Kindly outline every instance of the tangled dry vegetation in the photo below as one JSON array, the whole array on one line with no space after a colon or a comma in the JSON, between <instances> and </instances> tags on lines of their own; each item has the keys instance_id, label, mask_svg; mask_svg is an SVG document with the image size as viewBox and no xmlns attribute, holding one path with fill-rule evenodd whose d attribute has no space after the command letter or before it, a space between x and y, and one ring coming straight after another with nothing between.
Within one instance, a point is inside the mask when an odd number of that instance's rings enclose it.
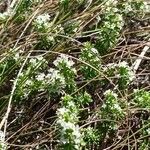
<instances>
[{"instance_id":1,"label":"tangled dry vegetation","mask_svg":"<svg viewBox=\"0 0 150 150\"><path fill-rule=\"evenodd\" d=\"M135 0L10 0L0 1L0 149L27 150L35 149L42 150L101 150L150 150L150 48L150 12L149 1Z\"/></svg>"}]
</instances>

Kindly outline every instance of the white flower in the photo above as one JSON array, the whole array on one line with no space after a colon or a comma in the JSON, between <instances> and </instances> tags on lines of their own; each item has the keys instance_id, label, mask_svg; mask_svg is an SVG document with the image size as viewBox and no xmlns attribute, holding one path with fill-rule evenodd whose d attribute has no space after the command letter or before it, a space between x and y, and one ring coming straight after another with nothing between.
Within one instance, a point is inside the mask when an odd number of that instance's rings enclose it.
<instances>
[{"instance_id":1,"label":"white flower","mask_svg":"<svg viewBox=\"0 0 150 150\"><path fill-rule=\"evenodd\" d=\"M48 14L41 14L43 15L39 15L36 19L37 23L42 24L43 24L49 21L50 19L50 15Z\"/></svg>"},{"instance_id":2,"label":"white flower","mask_svg":"<svg viewBox=\"0 0 150 150\"><path fill-rule=\"evenodd\" d=\"M135 74L132 70L130 66L129 66L127 62L124 61L117 64L113 63L108 64L107 66L102 69L105 71L106 71L110 69L114 69L115 67L120 68L125 68L127 72L127 76L129 81L133 81L134 78L135 80ZM116 78L117 76L119 79L120 75L121 74L116 74Z\"/></svg>"},{"instance_id":3,"label":"white flower","mask_svg":"<svg viewBox=\"0 0 150 150\"><path fill-rule=\"evenodd\" d=\"M75 128L72 133L75 137L74 141L75 141L76 144L79 144L81 140L81 134L78 126L75 126Z\"/></svg>"},{"instance_id":4,"label":"white flower","mask_svg":"<svg viewBox=\"0 0 150 150\"><path fill-rule=\"evenodd\" d=\"M73 31L73 32L77 32L78 28L74 28Z\"/></svg>"},{"instance_id":5,"label":"white flower","mask_svg":"<svg viewBox=\"0 0 150 150\"><path fill-rule=\"evenodd\" d=\"M104 94L106 96L111 95L116 98L118 97L118 95L109 89L110 90L105 91Z\"/></svg>"},{"instance_id":6,"label":"white flower","mask_svg":"<svg viewBox=\"0 0 150 150\"><path fill-rule=\"evenodd\" d=\"M73 101L69 101L68 104L69 107L75 107L75 103Z\"/></svg>"},{"instance_id":7,"label":"white flower","mask_svg":"<svg viewBox=\"0 0 150 150\"><path fill-rule=\"evenodd\" d=\"M36 78L38 81L43 81L45 77L45 74L43 73L39 74L36 76Z\"/></svg>"},{"instance_id":8,"label":"white flower","mask_svg":"<svg viewBox=\"0 0 150 150\"><path fill-rule=\"evenodd\" d=\"M93 48L91 48L91 50L94 54L98 54L98 53L97 49Z\"/></svg>"},{"instance_id":9,"label":"white flower","mask_svg":"<svg viewBox=\"0 0 150 150\"><path fill-rule=\"evenodd\" d=\"M121 111L122 110L118 103L116 103L115 105L114 103L114 108L118 110L119 111Z\"/></svg>"},{"instance_id":10,"label":"white flower","mask_svg":"<svg viewBox=\"0 0 150 150\"><path fill-rule=\"evenodd\" d=\"M36 59L35 58L31 58L30 61L31 64L35 65L36 63Z\"/></svg>"},{"instance_id":11,"label":"white flower","mask_svg":"<svg viewBox=\"0 0 150 150\"><path fill-rule=\"evenodd\" d=\"M128 66L127 62L123 61L124 62L121 62L117 65L120 67L122 67L127 68Z\"/></svg>"},{"instance_id":12,"label":"white flower","mask_svg":"<svg viewBox=\"0 0 150 150\"><path fill-rule=\"evenodd\" d=\"M58 57L57 58L53 63L57 68L61 63L65 63L68 68L71 68L74 64L74 62L70 59L69 61L69 58L64 54L62 54Z\"/></svg>"},{"instance_id":13,"label":"white flower","mask_svg":"<svg viewBox=\"0 0 150 150\"><path fill-rule=\"evenodd\" d=\"M57 111L57 114L58 116L63 115L69 111L69 110L64 107L63 108L59 108Z\"/></svg>"},{"instance_id":14,"label":"white flower","mask_svg":"<svg viewBox=\"0 0 150 150\"><path fill-rule=\"evenodd\" d=\"M132 70L131 67L128 66L127 62L124 61L120 63L119 62L118 67L122 67L127 69L128 73L128 77L129 81L133 81L134 78L135 80L135 74Z\"/></svg>"},{"instance_id":15,"label":"white flower","mask_svg":"<svg viewBox=\"0 0 150 150\"><path fill-rule=\"evenodd\" d=\"M63 129L64 130L68 130L69 129L74 130L75 129L75 125L73 123L69 122L64 122Z\"/></svg>"},{"instance_id":16,"label":"white flower","mask_svg":"<svg viewBox=\"0 0 150 150\"><path fill-rule=\"evenodd\" d=\"M73 133L73 135L77 137L78 138L81 136L80 131L79 125L75 125L77 126L73 126L75 127Z\"/></svg>"},{"instance_id":17,"label":"white flower","mask_svg":"<svg viewBox=\"0 0 150 150\"><path fill-rule=\"evenodd\" d=\"M67 135L67 131L69 130L73 131L71 132L72 136L72 140L74 141L76 147L80 147L79 146L81 142L81 137L82 139L80 131L79 126L74 124L75 123L67 122L62 119L63 120L58 120L57 122L62 128L61 132L62 134L61 141L63 144L68 143L69 143L70 140L66 138L67 137L63 135Z\"/></svg>"},{"instance_id":18,"label":"white flower","mask_svg":"<svg viewBox=\"0 0 150 150\"><path fill-rule=\"evenodd\" d=\"M105 5L108 6L116 5L117 3L117 1L115 0L107 0L107 2L105 2Z\"/></svg>"},{"instance_id":19,"label":"white flower","mask_svg":"<svg viewBox=\"0 0 150 150\"><path fill-rule=\"evenodd\" d=\"M139 89L134 89L133 91L134 93L138 93L139 91Z\"/></svg>"},{"instance_id":20,"label":"white flower","mask_svg":"<svg viewBox=\"0 0 150 150\"><path fill-rule=\"evenodd\" d=\"M47 39L48 37L48 41L54 42L55 40L53 36L48 36Z\"/></svg>"},{"instance_id":21,"label":"white flower","mask_svg":"<svg viewBox=\"0 0 150 150\"><path fill-rule=\"evenodd\" d=\"M109 95L111 92L110 88L109 90L105 91L104 94L105 95Z\"/></svg>"},{"instance_id":22,"label":"white flower","mask_svg":"<svg viewBox=\"0 0 150 150\"><path fill-rule=\"evenodd\" d=\"M5 138L5 136L4 132L0 130L0 141L3 142L4 142Z\"/></svg>"},{"instance_id":23,"label":"white flower","mask_svg":"<svg viewBox=\"0 0 150 150\"><path fill-rule=\"evenodd\" d=\"M5 136L4 132L0 130L0 149L5 150L6 150L6 144L4 143L5 141Z\"/></svg>"},{"instance_id":24,"label":"white flower","mask_svg":"<svg viewBox=\"0 0 150 150\"><path fill-rule=\"evenodd\" d=\"M30 85L32 84L32 81L28 79L29 80L26 80L25 84L29 86Z\"/></svg>"},{"instance_id":25,"label":"white flower","mask_svg":"<svg viewBox=\"0 0 150 150\"><path fill-rule=\"evenodd\" d=\"M67 122L63 119L60 119L56 122L63 128L63 132L67 132L65 131L70 129L73 130L75 129L75 125L73 123L69 122Z\"/></svg>"},{"instance_id":26,"label":"white flower","mask_svg":"<svg viewBox=\"0 0 150 150\"><path fill-rule=\"evenodd\" d=\"M35 20L35 24L36 23L38 28L41 28L39 27L43 26L47 27L48 25L49 20L50 22L50 15L46 13L38 16L37 17Z\"/></svg>"},{"instance_id":27,"label":"white flower","mask_svg":"<svg viewBox=\"0 0 150 150\"><path fill-rule=\"evenodd\" d=\"M58 81L62 84L60 85L65 85L65 79L59 72L59 71L52 68L51 67L48 71L49 73L44 77L51 82L53 84L57 81L55 80L60 80Z\"/></svg>"}]
</instances>

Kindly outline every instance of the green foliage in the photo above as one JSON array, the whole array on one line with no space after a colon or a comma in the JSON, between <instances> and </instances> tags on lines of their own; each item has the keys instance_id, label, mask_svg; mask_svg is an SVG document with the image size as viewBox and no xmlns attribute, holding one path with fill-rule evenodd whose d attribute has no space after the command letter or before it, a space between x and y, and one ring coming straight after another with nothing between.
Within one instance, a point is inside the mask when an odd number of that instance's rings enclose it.
<instances>
[{"instance_id":1,"label":"green foliage","mask_svg":"<svg viewBox=\"0 0 150 150\"><path fill-rule=\"evenodd\" d=\"M86 127L88 128L83 129L84 135L84 141L86 141L87 146L91 144L98 144L99 141L101 137L100 136L99 130L97 129L95 129L91 127Z\"/></svg>"},{"instance_id":2,"label":"green foliage","mask_svg":"<svg viewBox=\"0 0 150 150\"><path fill-rule=\"evenodd\" d=\"M99 72L101 68L101 62L100 55L99 55L97 50L89 43L85 43L84 47L81 52L80 56L80 60L86 63L82 63L80 69L85 79L91 79L99 75Z\"/></svg>"},{"instance_id":3,"label":"green foliage","mask_svg":"<svg viewBox=\"0 0 150 150\"><path fill-rule=\"evenodd\" d=\"M136 106L138 106L140 108L145 108L150 109L150 92L142 90L135 90L134 95L134 99L133 99Z\"/></svg>"},{"instance_id":4,"label":"green foliage","mask_svg":"<svg viewBox=\"0 0 150 150\"><path fill-rule=\"evenodd\" d=\"M121 108L121 104L119 102L117 94L110 90L109 90L104 93L105 97L105 101L101 108L100 109L100 115L101 119L105 119L109 121L104 121L104 125L101 126L104 126L105 124L105 128L107 125L108 129L113 130L114 130L118 127L117 126L116 122L124 117L125 114L124 113L123 109Z\"/></svg>"},{"instance_id":5,"label":"green foliage","mask_svg":"<svg viewBox=\"0 0 150 150\"><path fill-rule=\"evenodd\" d=\"M78 95L76 97L77 104L82 105L87 105L93 101L91 95L89 94L85 91L86 92L81 93Z\"/></svg>"},{"instance_id":6,"label":"green foliage","mask_svg":"<svg viewBox=\"0 0 150 150\"><path fill-rule=\"evenodd\" d=\"M25 21L29 14L32 4L32 0L25 0L27 1L22 0L20 1L19 2L15 7L15 11L14 18L15 22L19 24L20 23L24 21Z\"/></svg>"},{"instance_id":7,"label":"green foliage","mask_svg":"<svg viewBox=\"0 0 150 150\"><path fill-rule=\"evenodd\" d=\"M132 68L129 66L128 65L126 62L121 62L117 64L108 64L104 69L105 75L106 73L108 77L114 77L118 78L114 80L118 80L116 82L116 86L121 90L122 90L126 89L129 84L135 79L135 75L133 71L132 72Z\"/></svg>"},{"instance_id":8,"label":"green foliage","mask_svg":"<svg viewBox=\"0 0 150 150\"><path fill-rule=\"evenodd\" d=\"M75 77L76 75L76 70L77 69L73 68L74 62L65 55L63 54L61 54L60 57L57 58L53 63L58 69L60 72L60 74L64 76L66 84L66 89L67 93L71 93L75 91L76 89Z\"/></svg>"},{"instance_id":9,"label":"green foliage","mask_svg":"<svg viewBox=\"0 0 150 150\"><path fill-rule=\"evenodd\" d=\"M129 58L126 50L128 45L120 45L113 51L117 57L112 56L111 51L122 38L122 33L124 29L129 30L127 18L130 18L129 21L136 17L143 15L143 11L145 7L144 2L140 0L123 0L119 1L111 0L83 1L85 0L61 0L57 2L54 1L28 0L17 1L16 6L14 6L7 11L0 13L1 35L0 45L1 49L0 72L0 97L2 101L0 103L0 111L3 119L10 96L12 96L9 117L5 122L8 131L6 135L9 145L13 141L14 147L9 149L16 149L15 145L21 145L34 142L37 147L34 146L30 148L41 149L47 144L51 146L50 149L77 150L99 148L99 145L105 147L109 146L115 142L118 142L118 150L122 146L117 139L120 131L126 131L122 138L128 139L127 131L131 131L130 120L135 124L132 118L135 114L130 109L144 110L149 113L150 103L150 95L149 91L141 90L142 85L139 85L139 89L131 93L135 86L131 87L132 83L136 77L135 73L132 69L132 60ZM148 138L143 138L149 136L149 116L144 118L142 114L137 120L141 120L137 124L133 132L140 132L140 141L137 140L138 149L146 149L149 145ZM6 141L0 139L0 150ZM41 142L45 141L43 145L37 145ZM128 58L129 64L123 59ZM129 137L129 143L134 143L131 140ZM26 126L21 130L17 128ZM122 53L122 48L127 47ZM133 97L128 95L133 93ZM121 59L116 61L114 58ZM132 53L128 52L130 57ZM127 33L123 33L124 37ZM28 136L31 136L31 140Z\"/></svg>"},{"instance_id":10,"label":"green foliage","mask_svg":"<svg viewBox=\"0 0 150 150\"><path fill-rule=\"evenodd\" d=\"M95 47L97 48L101 55L103 55L107 53L107 50L113 47L114 47L114 46L118 40L121 30L123 26L123 22L124 22L121 14L119 14L117 9L115 8L111 8L107 10L106 11L106 12L104 16L102 16L102 20L104 21L99 28L100 28L99 38L100 39L96 41L96 43Z\"/></svg>"},{"instance_id":11,"label":"green foliage","mask_svg":"<svg viewBox=\"0 0 150 150\"><path fill-rule=\"evenodd\" d=\"M68 149L69 150L74 149L72 150L77 150L81 149L82 145L84 144L83 140L82 135L80 132L79 126L77 125L78 119L78 111L79 111L77 107L73 101L73 97L72 97L69 95L65 95L62 99L62 105L63 107L58 109L57 111L58 121L57 119L57 124L58 124L60 128L60 133L61 143L62 145L60 146L64 149Z\"/></svg>"}]
</instances>

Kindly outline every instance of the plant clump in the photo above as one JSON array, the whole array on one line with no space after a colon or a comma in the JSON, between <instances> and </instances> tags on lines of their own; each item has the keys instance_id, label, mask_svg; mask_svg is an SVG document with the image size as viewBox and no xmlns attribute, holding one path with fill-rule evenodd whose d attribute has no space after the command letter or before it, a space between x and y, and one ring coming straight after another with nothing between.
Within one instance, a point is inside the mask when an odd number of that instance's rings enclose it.
<instances>
[{"instance_id":1,"label":"plant clump","mask_svg":"<svg viewBox=\"0 0 150 150\"><path fill-rule=\"evenodd\" d=\"M9 4L4 2L0 2L0 58L0 149L38 149L44 150L48 149L61 150L86 150L90 149L95 150L120 149L124 150L131 149L148 150L150 146L149 142L150 128L150 91L149 72L150 68L149 63L149 51L145 51L145 47L149 41L149 16L149 4L141 0L95 0L91 1L77 0L57 0L53 1L49 0L12 0ZM136 60L141 60L137 70L133 70ZM142 56L144 51L146 56Z\"/></svg>"}]
</instances>

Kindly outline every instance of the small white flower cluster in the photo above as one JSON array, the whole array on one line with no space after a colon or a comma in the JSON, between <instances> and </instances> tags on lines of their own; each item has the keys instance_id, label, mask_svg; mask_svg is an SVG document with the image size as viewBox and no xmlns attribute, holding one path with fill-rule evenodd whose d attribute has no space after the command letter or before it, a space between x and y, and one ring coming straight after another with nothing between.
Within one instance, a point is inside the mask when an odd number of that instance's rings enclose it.
<instances>
[{"instance_id":1,"label":"small white flower cluster","mask_svg":"<svg viewBox=\"0 0 150 150\"><path fill-rule=\"evenodd\" d=\"M57 115L59 119L58 119L57 123L61 128L61 137L60 141L63 145L67 144L71 144L76 150L80 149L82 138L82 136L80 132L79 126L74 122L72 121L78 116L76 116L77 114L72 112L71 114L71 110L69 108L63 107L64 108L59 108L57 111ZM70 103L68 107L75 107L75 104L72 102L68 102ZM70 140L71 138L71 142Z\"/></svg>"},{"instance_id":2,"label":"small white flower cluster","mask_svg":"<svg viewBox=\"0 0 150 150\"><path fill-rule=\"evenodd\" d=\"M128 74L128 78L130 82L134 80L135 78L135 74L132 70L131 66L130 68L127 62L123 61L124 62L120 62L118 65L119 68L125 68Z\"/></svg>"},{"instance_id":3,"label":"small white flower cluster","mask_svg":"<svg viewBox=\"0 0 150 150\"><path fill-rule=\"evenodd\" d=\"M113 47L114 45L118 40L118 38L120 34L121 29L123 28L124 24L123 16L119 13L119 10L116 5L119 2L115 0L107 0L105 4L105 1L102 7L103 15L103 21L101 27L101 31L99 32L100 36L100 40L102 41L101 44L107 49ZM105 44L108 43L107 45ZM110 39L112 40L109 40Z\"/></svg>"},{"instance_id":4,"label":"small white flower cluster","mask_svg":"<svg viewBox=\"0 0 150 150\"><path fill-rule=\"evenodd\" d=\"M101 67L101 58L97 49L93 47L93 46L90 42L86 42L84 46L84 47L81 52L80 57L79 59L83 62L80 67L81 71L82 72L85 79L90 79L95 77L100 73L96 70L99 70ZM87 65L88 64L90 65ZM94 69L95 68L97 69Z\"/></svg>"},{"instance_id":5,"label":"small white flower cluster","mask_svg":"<svg viewBox=\"0 0 150 150\"><path fill-rule=\"evenodd\" d=\"M117 27L120 31L121 30L124 24L124 22L123 18L121 14L117 13L118 9L116 8L112 8L114 9L110 10L110 12L108 12L105 18L106 19L108 20L104 22L103 28L108 28L114 30L116 30ZM113 14L114 16L113 21L111 17L112 17Z\"/></svg>"},{"instance_id":6,"label":"small white flower cluster","mask_svg":"<svg viewBox=\"0 0 150 150\"><path fill-rule=\"evenodd\" d=\"M92 64L90 65L94 65L94 63L97 63L98 66L99 63L97 62L100 62L100 57L98 57L99 54L96 48L92 47L93 48L88 49L90 48L84 48L82 53L84 54L82 55L86 55L83 57L86 57L81 59L84 61L86 61L87 58L90 63L91 60Z\"/></svg>"},{"instance_id":7,"label":"small white flower cluster","mask_svg":"<svg viewBox=\"0 0 150 150\"><path fill-rule=\"evenodd\" d=\"M65 78L61 75L59 71L52 68L47 71L50 73L47 74L45 78L47 79L51 79L48 81L54 84L57 82L55 81L58 81L62 84L60 84L63 88L65 85Z\"/></svg>"},{"instance_id":8,"label":"small white flower cluster","mask_svg":"<svg viewBox=\"0 0 150 150\"><path fill-rule=\"evenodd\" d=\"M69 144L72 148L73 149L79 150L81 145L82 145L83 140L82 135L80 132L80 129L77 123L78 121L78 109L75 103L70 95L66 95L62 98L63 102L62 100L63 107L58 109L57 112L58 119L57 122L58 126L59 124L61 134L60 141L63 146L67 145Z\"/></svg>"},{"instance_id":9,"label":"small white flower cluster","mask_svg":"<svg viewBox=\"0 0 150 150\"><path fill-rule=\"evenodd\" d=\"M3 142L5 141L5 137L4 132L0 130L0 141Z\"/></svg>"},{"instance_id":10,"label":"small white flower cluster","mask_svg":"<svg viewBox=\"0 0 150 150\"><path fill-rule=\"evenodd\" d=\"M58 57L57 58L53 63L56 67L58 67L63 64L66 64L64 65L70 69L74 64L74 62L70 59L69 58L67 55L63 54L62 54Z\"/></svg>"},{"instance_id":11,"label":"small white flower cluster","mask_svg":"<svg viewBox=\"0 0 150 150\"><path fill-rule=\"evenodd\" d=\"M91 50L94 54L98 54L98 52L96 48L91 48Z\"/></svg>"},{"instance_id":12,"label":"small white flower cluster","mask_svg":"<svg viewBox=\"0 0 150 150\"><path fill-rule=\"evenodd\" d=\"M40 69L41 71L43 67L44 68L47 64L46 58L45 60L42 56L37 56L33 58L30 58L27 65L27 69L25 69L22 73L21 71L18 81L17 90L19 91L15 93L21 93L19 94L21 98L27 98L31 92L34 88L34 86L37 80L38 81L44 82L45 73L44 75L44 73L40 73ZM40 91L40 87L39 85L39 89Z\"/></svg>"},{"instance_id":13,"label":"small white flower cluster","mask_svg":"<svg viewBox=\"0 0 150 150\"><path fill-rule=\"evenodd\" d=\"M23 89L21 90L23 93L23 98L29 97L28 96L33 89L35 84L36 85L39 85L37 86L39 87L35 86L35 90L36 89L40 92L46 90L47 90L48 86L51 92L52 91L58 93L63 93L63 90L65 87L66 86L65 79L62 75L60 75L59 71L52 68L50 69L49 69L47 74L42 72L43 73L38 72L36 73L35 78L30 78L26 80L22 86ZM25 74L22 73L21 76L24 79Z\"/></svg>"},{"instance_id":14,"label":"small white flower cluster","mask_svg":"<svg viewBox=\"0 0 150 150\"><path fill-rule=\"evenodd\" d=\"M74 148L77 150L79 150L80 149L81 139L82 136L80 132L79 126L74 124L70 122L67 122L63 120L58 120L57 124L58 123L61 127L63 127L61 131L61 139L60 139L62 144L73 144ZM67 139L66 137L67 133L68 134L70 135L71 133L72 138L71 136L72 140L72 143L70 143L69 135Z\"/></svg>"},{"instance_id":15,"label":"small white flower cluster","mask_svg":"<svg viewBox=\"0 0 150 150\"><path fill-rule=\"evenodd\" d=\"M35 23L38 29L42 28L43 27L47 28L49 24L50 19L50 15L46 13L38 16L37 17L35 20Z\"/></svg>"},{"instance_id":16,"label":"small white flower cluster","mask_svg":"<svg viewBox=\"0 0 150 150\"><path fill-rule=\"evenodd\" d=\"M56 25L53 29L52 27L51 33L53 34L44 35L44 37L46 41L46 42L54 44L54 43L59 42L58 37L57 39L58 35L62 34L60 35L64 34L63 35L65 34L64 29L61 24ZM52 22L50 22L47 26L47 27L51 28ZM46 26L44 27L46 28Z\"/></svg>"},{"instance_id":17,"label":"small white flower cluster","mask_svg":"<svg viewBox=\"0 0 150 150\"><path fill-rule=\"evenodd\" d=\"M107 100L105 104L101 105L103 106L101 107L105 109L107 107L111 107L111 109L112 109L116 110L114 109L121 111L121 108L117 102L118 95L111 90L110 89L106 91L105 92L104 94ZM111 99L108 98L111 97ZM110 106L107 106L108 105Z\"/></svg>"},{"instance_id":18,"label":"small white flower cluster","mask_svg":"<svg viewBox=\"0 0 150 150\"><path fill-rule=\"evenodd\" d=\"M6 144L4 143L5 141L5 137L4 132L0 130L0 150L2 147L2 150L6 150Z\"/></svg>"},{"instance_id":19,"label":"small white flower cluster","mask_svg":"<svg viewBox=\"0 0 150 150\"><path fill-rule=\"evenodd\" d=\"M130 2L124 4L125 10L124 8L125 13L129 13L129 12L133 11L133 9L129 3Z\"/></svg>"},{"instance_id":20,"label":"small white flower cluster","mask_svg":"<svg viewBox=\"0 0 150 150\"><path fill-rule=\"evenodd\" d=\"M118 1L116 0L106 0L102 6L102 7L104 14L107 14L109 16L113 14L114 16L114 14L118 15L118 11L119 11L117 7ZM115 18L115 17L113 19L117 20Z\"/></svg>"},{"instance_id":21,"label":"small white flower cluster","mask_svg":"<svg viewBox=\"0 0 150 150\"><path fill-rule=\"evenodd\" d=\"M149 12L149 7L147 3L148 2L146 2L142 0L133 0L135 1L131 0L129 0L122 3L122 4L124 8L124 12L127 13L131 13L131 12L135 13L137 8L139 10L142 12L142 11L145 12ZM139 15L139 12L138 13Z\"/></svg>"},{"instance_id":22,"label":"small white flower cluster","mask_svg":"<svg viewBox=\"0 0 150 150\"><path fill-rule=\"evenodd\" d=\"M111 63L107 65L107 66L103 68L104 72L106 72L112 69L115 69L113 70L117 69L118 71L116 72L115 70L114 72L116 76L120 78L121 77L119 73L119 68L120 70L121 68L125 69L127 74L126 75L127 79L128 77L129 82L133 81L135 78L135 74L132 70L132 69L128 64L128 63L124 61L117 64L118 63Z\"/></svg>"},{"instance_id":23,"label":"small white flower cluster","mask_svg":"<svg viewBox=\"0 0 150 150\"><path fill-rule=\"evenodd\" d=\"M127 62L123 61L124 62L116 63L110 63L106 65L108 66L104 67L104 70L111 69L113 69L117 67L124 67L125 68L129 67Z\"/></svg>"},{"instance_id":24,"label":"small white flower cluster","mask_svg":"<svg viewBox=\"0 0 150 150\"><path fill-rule=\"evenodd\" d=\"M56 68L54 72L54 70L49 70L49 74L51 72L52 75L51 82L54 82L55 80L55 86L57 82L58 84L59 82L59 87L61 87L61 86L65 88L65 89L72 90L74 87L75 89L75 83L74 79L76 74L76 69L73 67L72 67L74 64L74 62L64 55L60 55L62 56L56 58L56 60L52 63L54 64Z\"/></svg>"},{"instance_id":25,"label":"small white flower cluster","mask_svg":"<svg viewBox=\"0 0 150 150\"><path fill-rule=\"evenodd\" d=\"M142 89L138 90L140 89L135 89L134 91L134 95L133 104L139 107L144 108L148 108L149 110L150 106L150 92L149 91L141 90Z\"/></svg>"},{"instance_id":26,"label":"small white flower cluster","mask_svg":"<svg viewBox=\"0 0 150 150\"><path fill-rule=\"evenodd\" d=\"M111 9L116 7L116 4L119 3L115 0L107 0L103 2L102 1L103 5L101 7L103 10L104 11L106 12L111 10Z\"/></svg>"},{"instance_id":27,"label":"small white flower cluster","mask_svg":"<svg viewBox=\"0 0 150 150\"><path fill-rule=\"evenodd\" d=\"M61 93L62 91L65 87L66 83L65 84L65 79L60 73L58 70L51 68L49 69L47 74L43 73L41 73L37 74L35 79L41 83L41 88L40 90L40 86L39 89L40 91L43 90L42 87L52 86L51 87L58 85L56 86L58 86L56 91L54 92Z\"/></svg>"},{"instance_id":28,"label":"small white flower cluster","mask_svg":"<svg viewBox=\"0 0 150 150\"><path fill-rule=\"evenodd\" d=\"M30 59L29 62L32 66L32 67L36 67L42 65L43 64L47 64L46 58L45 60L42 56L37 56L35 57Z\"/></svg>"},{"instance_id":29,"label":"small white flower cluster","mask_svg":"<svg viewBox=\"0 0 150 150\"><path fill-rule=\"evenodd\" d=\"M106 96L109 96L110 95L114 97L116 100L118 96L118 95L111 90L110 89L104 92L105 97Z\"/></svg>"},{"instance_id":30,"label":"small white flower cluster","mask_svg":"<svg viewBox=\"0 0 150 150\"><path fill-rule=\"evenodd\" d=\"M44 81L45 77L45 74L43 73L39 73L41 74L36 75L36 79L39 81Z\"/></svg>"},{"instance_id":31,"label":"small white flower cluster","mask_svg":"<svg viewBox=\"0 0 150 150\"><path fill-rule=\"evenodd\" d=\"M111 90L110 89L108 90L104 93L106 100L104 104L103 104L101 108L102 108L102 118L113 119L113 116L115 120L116 119L123 116L124 114L124 113L118 101L118 95Z\"/></svg>"},{"instance_id":32,"label":"small white flower cluster","mask_svg":"<svg viewBox=\"0 0 150 150\"><path fill-rule=\"evenodd\" d=\"M115 0L108 0L103 4L107 6L112 6L113 4L113 6L117 4L118 2Z\"/></svg>"},{"instance_id":33,"label":"small white flower cluster","mask_svg":"<svg viewBox=\"0 0 150 150\"><path fill-rule=\"evenodd\" d=\"M69 60L69 57L64 54L61 54L59 58L58 56L57 58L53 63L56 67L60 65L58 64L65 63L68 68L72 67L74 64L75 63L71 60Z\"/></svg>"},{"instance_id":34,"label":"small white flower cluster","mask_svg":"<svg viewBox=\"0 0 150 150\"><path fill-rule=\"evenodd\" d=\"M18 82L18 92L21 97L26 98L31 92L32 91L39 91L39 92L43 91L47 91L51 93L54 93L63 94L67 84L66 81L66 76L63 74L64 68L62 67L67 66L67 71L70 71L71 76L73 79L72 83L74 80L74 75L76 72L75 68L71 68L74 64L74 62L65 55L61 55L61 56L57 58L54 62L54 64L57 68L58 69L50 68L46 73L43 69L48 67L48 62L41 56L37 56L29 59L27 70L23 71L20 75ZM59 69L59 65L61 66ZM19 85L20 83L21 85L20 87ZM67 78L70 79L72 79L71 78ZM65 65L62 65L63 64Z\"/></svg>"}]
</instances>

